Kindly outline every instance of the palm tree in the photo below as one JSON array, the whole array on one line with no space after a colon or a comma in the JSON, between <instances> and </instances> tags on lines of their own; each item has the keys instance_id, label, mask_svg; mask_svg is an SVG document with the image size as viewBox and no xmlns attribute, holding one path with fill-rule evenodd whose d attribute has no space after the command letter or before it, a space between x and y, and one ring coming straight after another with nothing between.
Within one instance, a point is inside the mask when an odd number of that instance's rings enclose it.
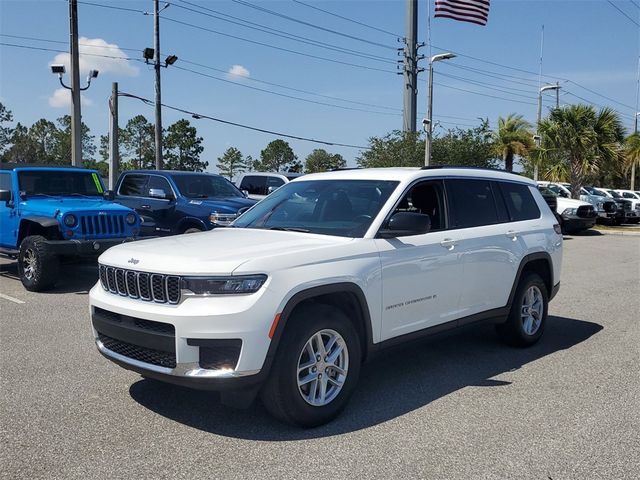
<instances>
[{"instance_id":1,"label":"palm tree","mask_svg":"<svg viewBox=\"0 0 640 480\"><path fill-rule=\"evenodd\" d=\"M518 115L511 113L506 118L498 117L498 129L495 135L495 145L496 153L501 156L505 164L505 170L509 171L513 171L513 162L515 155L527 157L533 145L533 139L531 130L531 124L525 120L522 115Z\"/></svg>"},{"instance_id":2,"label":"palm tree","mask_svg":"<svg viewBox=\"0 0 640 480\"><path fill-rule=\"evenodd\" d=\"M630 190L635 190L635 181L636 167L640 167L640 133L636 132L626 138L625 145L625 171L631 170Z\"/></svg>"},{"instance_id":3,"label":"palm tree","mask_svg":"<svg viewBox=\"0 0 640 480\"><path fill-rule=\"evenodd\" d=\"M539 127L543 145L554 152L558 162L565 162L564 167L568 170L573 198L579 198L579 192L584 183L586 177L597 172L600 165L607 163L613 163L620 155L624 131L618 114L610 108L604 108L597 112L592 106L577 104L562 107L551 111L548 118L541 121Z\"/></svg>"}]
</instances>

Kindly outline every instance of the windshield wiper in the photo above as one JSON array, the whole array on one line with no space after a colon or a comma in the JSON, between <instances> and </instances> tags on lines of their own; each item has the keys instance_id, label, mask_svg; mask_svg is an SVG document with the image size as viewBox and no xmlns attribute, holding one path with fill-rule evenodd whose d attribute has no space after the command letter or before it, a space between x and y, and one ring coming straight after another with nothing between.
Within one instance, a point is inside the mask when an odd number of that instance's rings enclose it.
<instances>
[{"instance_id":1,"label":"windshield wiper","mask_svg":"<svg viewBox=\"0 0 640 480\"><path fill-rule=\"evenodd\" d=\"M269 230L288 231L305 233L309 233L311 231L310 230L302 228L296 227L290 227L272 226L274 227L269 227Z\"/></svg>"}]
</instances>

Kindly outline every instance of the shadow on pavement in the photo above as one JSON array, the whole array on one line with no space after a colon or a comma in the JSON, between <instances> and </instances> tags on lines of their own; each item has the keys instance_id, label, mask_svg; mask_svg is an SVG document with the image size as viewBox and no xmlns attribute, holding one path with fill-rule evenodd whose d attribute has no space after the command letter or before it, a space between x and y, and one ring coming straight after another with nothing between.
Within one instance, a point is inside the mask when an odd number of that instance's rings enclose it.
<instances>
[{"instance_id":1,"label":"shadow on pavement","mask_svg":"<svg viewBox=\"0 0 640 480\"><path fill-rule=\"evenodd\" d=\"M84 294L88 294L88 292L98 280L98 270L96 261L88 261L63 263L59 267L58 279L54 288L40 293L44 295L51 294L64 294L69 293ZM0 277L15 282L22 287L20 278L18 274L16 261L9 263L0 265Z\"/></svg>"},{"instance_id":2,"label":"shadow on pavement","mask_svg":"<svg viewBox=\"0 0 640 480\"><path fill-rule=\"evenodd\" d=\"M130 395L136 402L158 414L191 427L224 436L265 441L284 441L333 436L366 428L394 419L464 387L475 386L498 388L511 383L492 378L503 373L515 370L547 355L576 346L604 328L596 323L567 318L550 316L545 334L539 343L528 349L516 349L504 346L497 338L491 325L470 327L389 351L363 367L358 387L348 406L341 416L330 424L309 430L296 429L272 419L258 400L248 410L232 410L221 405L215 393L192 390L142 378L130 387Z\"/></svg>"}]
</instances>

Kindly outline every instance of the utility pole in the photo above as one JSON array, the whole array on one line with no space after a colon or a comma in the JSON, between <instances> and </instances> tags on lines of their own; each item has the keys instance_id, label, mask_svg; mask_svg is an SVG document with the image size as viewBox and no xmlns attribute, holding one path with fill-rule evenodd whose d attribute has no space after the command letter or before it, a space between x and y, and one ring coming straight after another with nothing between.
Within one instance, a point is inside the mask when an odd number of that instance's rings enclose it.
<instances>
[{"instance_id":1,"label":"utility pole","mask_svg":"<svg viewBox=\"0 0 640 480\"><path fill-rule=\"evenodd\" d=\"M109 104L110 110L110 131L109 164L109 189L114 190L118 178L119 162L119 141L118 118L118 82L112 82L112 93Z\"/></svg>"},{"instance_id":2,"label":"utility pole","mask_svg":"<svg viewBox=\"0 0 640 480\"><path fill-rule=\"evenodd\" d=\"M631 170L630 189L635 192L635 184L636 166L636 162L634 161L631 166ZM638 133L638 116L640 116L640 112L636 112L634 116L634 134L637 135Z\"/></svg>"},{"instance_id":3,"label":"utility pole","mask_svg":"<svg viewBox=\"0 0 640 480\"><path fill-rule=\"evenodd\" d=\"M159 9L159 0L154 0L154 50L155 86L155 143L156 165L156 170L163 170L162 145L162 130L161 107L161 81L160 44Z\"/></svg>"},{"instance_id":4,"label":"utility pole","mask_svg":"<svg viewBox=\"0 0 640 480\"><path fill-rule=\"evenodd\" d=\"M417 66L417 57L418 9L418 0L406 0L406 14L405 45L403 49L404 54L403 71L404 88L403 119L403 132L416 132L416 117L417 113L416 109L417 97L417 75L418 71Z\"/></svg>"},{"instance_id":5,"label":"utility pole","mask_svg":"<svg viewBox=\"0 0 640 480\"><path fill-rule=\"evenodd\" d=\"M77 0L69 0L70 38L70 65L71 87L72 104L71 119L72 154L71 163L73 166L82 167L82 138L81 115L80 92L79 62L78 39L78 27Z\"/></svg>"}]
</instances>

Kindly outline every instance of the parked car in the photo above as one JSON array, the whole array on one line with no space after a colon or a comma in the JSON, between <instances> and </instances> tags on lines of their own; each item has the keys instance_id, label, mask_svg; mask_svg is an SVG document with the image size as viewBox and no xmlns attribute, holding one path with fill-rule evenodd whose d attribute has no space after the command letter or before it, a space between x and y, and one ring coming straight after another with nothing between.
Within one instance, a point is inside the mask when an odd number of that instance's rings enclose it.
<instances>
[{"instance_id":1,"label":"parked car","mask_svg":"<svg viewBox=\"0 0 640 480\"><path fill-rule=\"evenodd\" d=\"M580 200L592 204L598 216L597 221L604 223L615 224L620 216L617 204L611 199L607 198L598 192L592 193L582 187L580 194ZM559 183L540 181L538 185L546 186L560 197L565 198L571 198L570 184L566 183Z\"/></svg>"},{"instance_id":2,"label":"parked car","mask_svg":"<svg viewBox=\"0 0 640 480\"><path fill-rule=\"evenodd\" d=\"M27 290L40 291L52 288L58 279L59 260L64 257L96 257L110 247L136 237L139 233L140 219L134 211L105 199L103 183L98 172L94 170L69 167L42 167L25 164L0 164L0 254L17 260L18 273L22 283Z\"/></svg>"},{"instance_id":3,"label":"parked car","mask_svg":"<svg viewBox=\"0 0 640 480\"><path fill-rule=\"evenodd\" d=\"M114 194L115 201L136 210L143 219L141 233L145 236L160 236L205 231L220 226L228 225L243 211L254 205L256 201L248 198L229 181L222 176L206 173L161 170L163 171L137 170L124 172L119 177Z\"/></svg>"},{"instance_id":4,"label":"parked car","mask_svg":"<svg viewBox=\"0 0 640 480\"><path fill-rule=\"evenodd\" d=\"M309 175L283 186L237 219L232 226L197 235L160 238L113 248L100 257L100 281L90 291L92 326L98 350L111 361L144 376L189 387L220 390L223 404L247 407L259 392L266 408L279 419L308 428L330 421L344 409L356 386L362 362L392 345L474 322L495 322L501 338L511 345L531 346L541 338L547 321L548 302L559 290L563 239L556 219L532 181L506 172L466 168L394 169L347 170Z\"/></svg>"},{"instance_id":5,"label":"parked car","mask_svg":"<svg viewBox=\"0 0 640 480\"><path fill-rule=\"evenodd\" d=\"M597 190L604 192L607 196L623 206L624 218L622 223L636 224L640 222L640 199L632 198L625 198L625 196L612 189L608 189L597 186Z\"/></svg>"},{"instance_id":6,"label":"parked car","mask_svg":"<svg viewBox=\"0 0 640 480\"><path fill-rule=\"evenodd\" d=\"M260 200L264 198L278 188L292 180L304 175L301 173L295 173L289 172L283 173L261 172L245 172L237 179L236 184L241 191L246 192L249 198Z\"/></svg>"},{"instance_id":7,"label":"parked car","mask_svg":"<svg viewBox=\"0 0 640 480\"><path fill-rule=\"evenodd\" d=\"M636 219L640 219L632 208L631 202L622 198L617 193L615 197L605 189L591 186L586 186L585 189L590 192L597 195L601 195L608 199L615 202L617 207L614 225L619 225L623 223L637 223Z\"/></svg>"},{"instance_id":8,"label":"parked car","mask_svg":"<svg viewBox=\"0 0 640 480\"><path fill-rule=\"evenodd\" d=\"M624 199L639 200L640 202L640 192L635 192L631 190L617 189L614 191L621 195Z\"/></svg>"},{"instance_id":9,"label":"parked car","mask_svg":"<svg viewBox=\"0 0 640 480\"><path fill-rule=\"evenodd\" d=\"M537 186L549 206L555 212L561 226L563 233L571 234L575 234L591 228L595 225L597 217L597 213L591 204L582 201L564 197L556 194L548 188L543 186Z\"/></svg>"}]
</instances>

